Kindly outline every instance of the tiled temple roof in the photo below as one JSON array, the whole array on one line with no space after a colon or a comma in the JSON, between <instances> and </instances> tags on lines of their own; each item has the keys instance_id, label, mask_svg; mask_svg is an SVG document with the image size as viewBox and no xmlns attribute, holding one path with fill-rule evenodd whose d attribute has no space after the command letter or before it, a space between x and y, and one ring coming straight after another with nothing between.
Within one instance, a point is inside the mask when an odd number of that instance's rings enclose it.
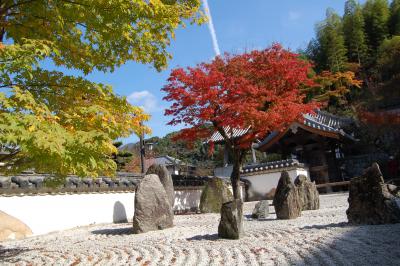
<instances>
[{"instance_id":1,"label":"tiled temple roof","mask_svg":"<svg viewBox=\"0 0 400 266\"><path fill-rule=\"evenodd\" d=\"M286 168L291 167L304 167L304 165L297 160L295 159L289 159L285 160L275 161L264 163L248 165L242 168L241 173L245 174L250 173L265 171L270 170L274 170Z\"/></svg>"},{"instance_id":2,"label":"tiled temple roof","mask_svg":"<svg viewBox=\"0 0 400 266\"><path fill-rule=\"evenodd\" d=\"M305 114L303 123L307 126L325 131L332 132L337 132L343 135L347 134L343 131L343 127L344 127L348 125L353 121L351 119L347 118L340 117L320 110L318 110L313 114Z\"/></svg>"},{"instance_id":3,"label":"tiled temple roof","mask_svg":"<svg viewBox=\"0 0 400 266\"><path fill-rule=\"evenodd\" d=\"M320 110L316 110L314 114L308 113L303 115L303 124L309 127L328 132L336 133L349 138L353 139L353 137L345 132L344 132L343 128L351 123L353 119L337 116ZM250 128L244 129L230 129L230 127L226 127L225 130L226 134L231 138L236 138L242 136L248 132ZM215 142L220 142L224 140L220 133L216 131L213 134L209 140ZM268 137L261 142L267 142L268 138L272 138L278 134L278 132L272 132Z\"/></svg>"},{"instance_id":4,"label":"tiled temple roof","mask_svg":"<svg viewBox=\"0 0 400 266\"><path fill-rule=\"evenodd\" d=\"M349 118L340 117L320 110L316 110L313 114L310 113L303 115L304 120L302 122L294 122L286 129L291 129L293 133L296 133L298 127L303 129L314 133L336 138L338 139L342 137L348 139L355 141L356 140L352 135L345 132L344 128L349 125L354 121ZM285 135L286 131L278 132L280 131L272 131L266 138L260 142L255 144L254 148L264 150L272 145L281 138Z\"/></svg>"},{"instance_id":5,"label":"tiled temple roof","mask_svg":"<svg viewBox=\"0 0 400 266\"><path fill-rule=\"evenodd\" d=\"M231 131L230 127L226 127L225 129L224 127L225 133L226 133L228 137L233 139L241 136L247 133L249 129L250 128L244 129L232 129ZM221 134L217 131L215 132L214 132L210 139L210 141L215 142L219 142L224 141L224 139Z\"/></svg>"}]
</instances>

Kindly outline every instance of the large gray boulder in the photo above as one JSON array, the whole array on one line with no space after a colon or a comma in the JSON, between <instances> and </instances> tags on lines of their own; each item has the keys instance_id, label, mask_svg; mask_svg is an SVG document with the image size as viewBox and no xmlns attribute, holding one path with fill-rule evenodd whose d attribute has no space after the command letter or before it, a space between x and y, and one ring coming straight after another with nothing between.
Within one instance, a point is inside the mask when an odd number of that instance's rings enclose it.
<instances>
[{"instance_id":1,"label":"large gray boulder","mask_svg":"<svg viewBox=\"0 0 400 266\"><path fill-rule=\"evenodd\" d=\"M279 180L275 195L274 197L273 204L275 208L276 215L278 219L293 219L299 217L301 214L301 203L298 192L296 188L291 181L289 174L285 171L283 171Z\"/></svg>"},{"instance_id":2,"label":"large gray boulder","mask_svg":"<svg viewBox=\"0 0 400 266\"><path fill-rule=\"evenodd\" d=\"M243 227L243 204L240 198L232 201L222 204L221 211L221 218L218 229L218 236L222 238L231 239L239 239L244 234Z\"/></svg>"},{"instance_id":3,"label":"large gray boulder","mask_svg":"<svg viewBox=\"0 0 400 266\"><path fill-rule=\"evenodd\" d=\"M135 213L133 219L133 229L134 233L143 233L148 231L165 229L173 226L173 211L169 200L164 188L157 175L152 174L145 176L137 187L135 193Z\"/></svg>"},{"instance_id":4,"label":"large gray boulder","mask_svg":"<svg viewBox=\"0 0 400 266\"><path fill-rule=\"evenodd\" d=\"M254 209L253 210L252 214L252 218L257 219L264 219L268 217L269 215L269 204L268 200L262 200L257 203L256 204Z\"/></svg>"},{"instance_id":5,"label":"large gray boulder","mask_svg":"<svg viewBox=\"0 0 400 266\"><path fill-rule=\"evenodd\" d=\"M147 175L152 174L156 174L159 178L166 192L171 206L173 207L174 205L174 192L173 181L171 175L168 170L164 165L154 164L148 168L148 169L146 173Z\"/></svg>"},{"instance_id":6,"label":"large gray boulder","mask_svg":"<svg viewBox=\"0 0 400 266\"><path fill-rule=\"evenodd\" d=\"M300 209L305 210L315 210L319 209L320 203L319 198L319 194L315 183L310 180L307 176L303 175L298 175L295 180L294 183L298 191L301 204L302 208Z\"/></svg>"},{"instance_id":7,"label":"large gray boulder","mask_svg":"<svg viewBox=\"0 0 400 266\"><path fill-rule=\"evenodd\" d=\"M202 192L200 200L200 211L203 213L220 213L221 207L223 203L233 200L233 197L226 183L220 178L215 177L208 180Z\"/></svg>"},{"instance_id":8,"label":"large gray boulder","mask_svg":"<svg viewBox=\"0 0 400 266\"><path fill-rule=\"evenodd\" d=\"M18 219L2 211L0 211L0 241L8 240L21 239L32 235L32 232L30 228L24 223Z\"/></svg>"},{"instance_id":9,"label":"large gray boulder","mask_svg":"<svg viewBox=\"0 0 400 266\"><path fill-rule=\"evenodd\" d=\"M378 164L374 163L370 168L366 169L365 173L360 177L353 178L350 182L348 203L349 201L349 207L346 212L349 223L356 224L375 224L398 223L400 222L400 198L396 197L395 190L392 185L388 185L384 183L383 177Z\"/></svg>"}]
</instances>

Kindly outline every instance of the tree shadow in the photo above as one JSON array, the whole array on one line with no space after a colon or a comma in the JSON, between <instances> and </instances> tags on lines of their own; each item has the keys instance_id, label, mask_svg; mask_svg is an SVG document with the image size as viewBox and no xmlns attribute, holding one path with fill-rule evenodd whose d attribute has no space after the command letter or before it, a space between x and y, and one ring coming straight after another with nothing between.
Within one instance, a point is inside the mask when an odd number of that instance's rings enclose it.
<instances>
[{"instance_id":1,"label":"tree shadow","mask_svg":"<svg viewBox=\"0 0 400 266\"><path fill-rule=\"evenodd\" d=\"M397 248L400 246L400 224L366 225L355 225L345 222L333 223L322 225L303 226L300 230L306 230L307 238L307 248L297 248L292 252L300 254L297 260L292 261L293 264L313 264L326 265L330 264L343 265L399 265L400 257L400 249ZM335 228L339 230L335 233Z\"/></svg>"},{"instance_id":2,"label":"tree shadow","mask_svg":"<svg viewBox=\"0 0 400 266\"><path fill-rule=\"evenodd\" d=\"M95 230L91 231L92 234L101 235L129 235L134 234L133 229L133 227L126 227L124 228L117 228L103 229Z\"/></svg>"},{"instance_id":3,"label":"tree shadow","mask_svg":"<svg viewBox=\"0 0 400 266\"><path fill-rule=\"evenodd\" d=\"M1 262L16 263L20 261L19 259L15 258L16 257L22 253L31 251L31 249L25 248L7 248L1 245L0 246L0 265L1 263Z\"/></svg>"},{"instance_id":4,"label":"tree shadow","mask_svg":"<svg viewBox=\"0 0 400 266\"><path fill-rule=\"evenodd\" d=\"M190 238L185 239L188 241L201 241L205 240L210 241L215 241L220 239L218 235L219 234L208 234L204 235L197 235Z\"/></svg>"},{"instance_id":5,"label":"tree shadow","mask_svg":"<svg viewBox=\"0 0 400 266\"><path fill-rule=\"evenodd\" d=\"M350 226L352 225L346 222L341 222L339 223L333 223L320 225L316 225L306 226L299 228L300 230L309 229L327 229L332 228L345 227Z\"/></svg>"}]
</instances>

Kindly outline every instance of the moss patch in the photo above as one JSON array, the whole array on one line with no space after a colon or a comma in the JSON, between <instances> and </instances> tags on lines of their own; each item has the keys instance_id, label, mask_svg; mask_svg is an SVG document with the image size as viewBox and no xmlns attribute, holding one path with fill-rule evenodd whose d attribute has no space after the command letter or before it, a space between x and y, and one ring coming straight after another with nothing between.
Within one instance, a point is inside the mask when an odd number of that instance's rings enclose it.
<instances>
[{"instance_id":1,"label":"moss patch","mask_svg":"<svg viewBox=\"0 0 400 266\"><path fill-rule=\"evenodd\" d=\"M219 213L223 203L233 200L233 196L228 187L222 179L215 177L210 179L207 183L203 189L200 200L200 209L202 213Z\"/></svg>"}]
</instances>

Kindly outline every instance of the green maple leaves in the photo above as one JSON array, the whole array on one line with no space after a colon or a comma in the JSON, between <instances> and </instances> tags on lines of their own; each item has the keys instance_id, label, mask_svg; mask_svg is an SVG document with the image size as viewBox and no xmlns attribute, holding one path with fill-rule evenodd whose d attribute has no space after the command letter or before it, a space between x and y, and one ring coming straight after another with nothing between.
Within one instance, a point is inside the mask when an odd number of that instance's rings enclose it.
<instances>
[{"instance_id":1,"label":"green maple leaves","mask_svg":"<svg viewBox=\"0 0 400 266\"><path fill-rule=\"evenodd\" d=\"M7 158L6 165L1 171L19 171L29 168L34 168L40 172L51 172L63 175L70 174L95 177L100 174L114 174L116 167L111 155L117 151L112 142L115 138L128 136L133 133L150 132L149 128L142 126L142 121L149 120L149 115L145 114L141 108L130 105L125 98L115 94L110 86L93 83L83 76L95 70L110 71L130 60L142 63L151 63L158 71L165 67L170 56L166 50L176 28L184 24L184 20L201 23L204 19L198 11L200 4L199 0L181 1L165 4L161 1L124 0L102 1L92 0L70 1L39 1L5 1L0 12L0 24L5 33L0 38L0 142L3 147L16 147L17 153L13 157ZM55 65L74 69L83 72L81 76L70 76L58 71L51 71L41 68L41 61L51 59Z\"/></svg>"}]
</instances>

